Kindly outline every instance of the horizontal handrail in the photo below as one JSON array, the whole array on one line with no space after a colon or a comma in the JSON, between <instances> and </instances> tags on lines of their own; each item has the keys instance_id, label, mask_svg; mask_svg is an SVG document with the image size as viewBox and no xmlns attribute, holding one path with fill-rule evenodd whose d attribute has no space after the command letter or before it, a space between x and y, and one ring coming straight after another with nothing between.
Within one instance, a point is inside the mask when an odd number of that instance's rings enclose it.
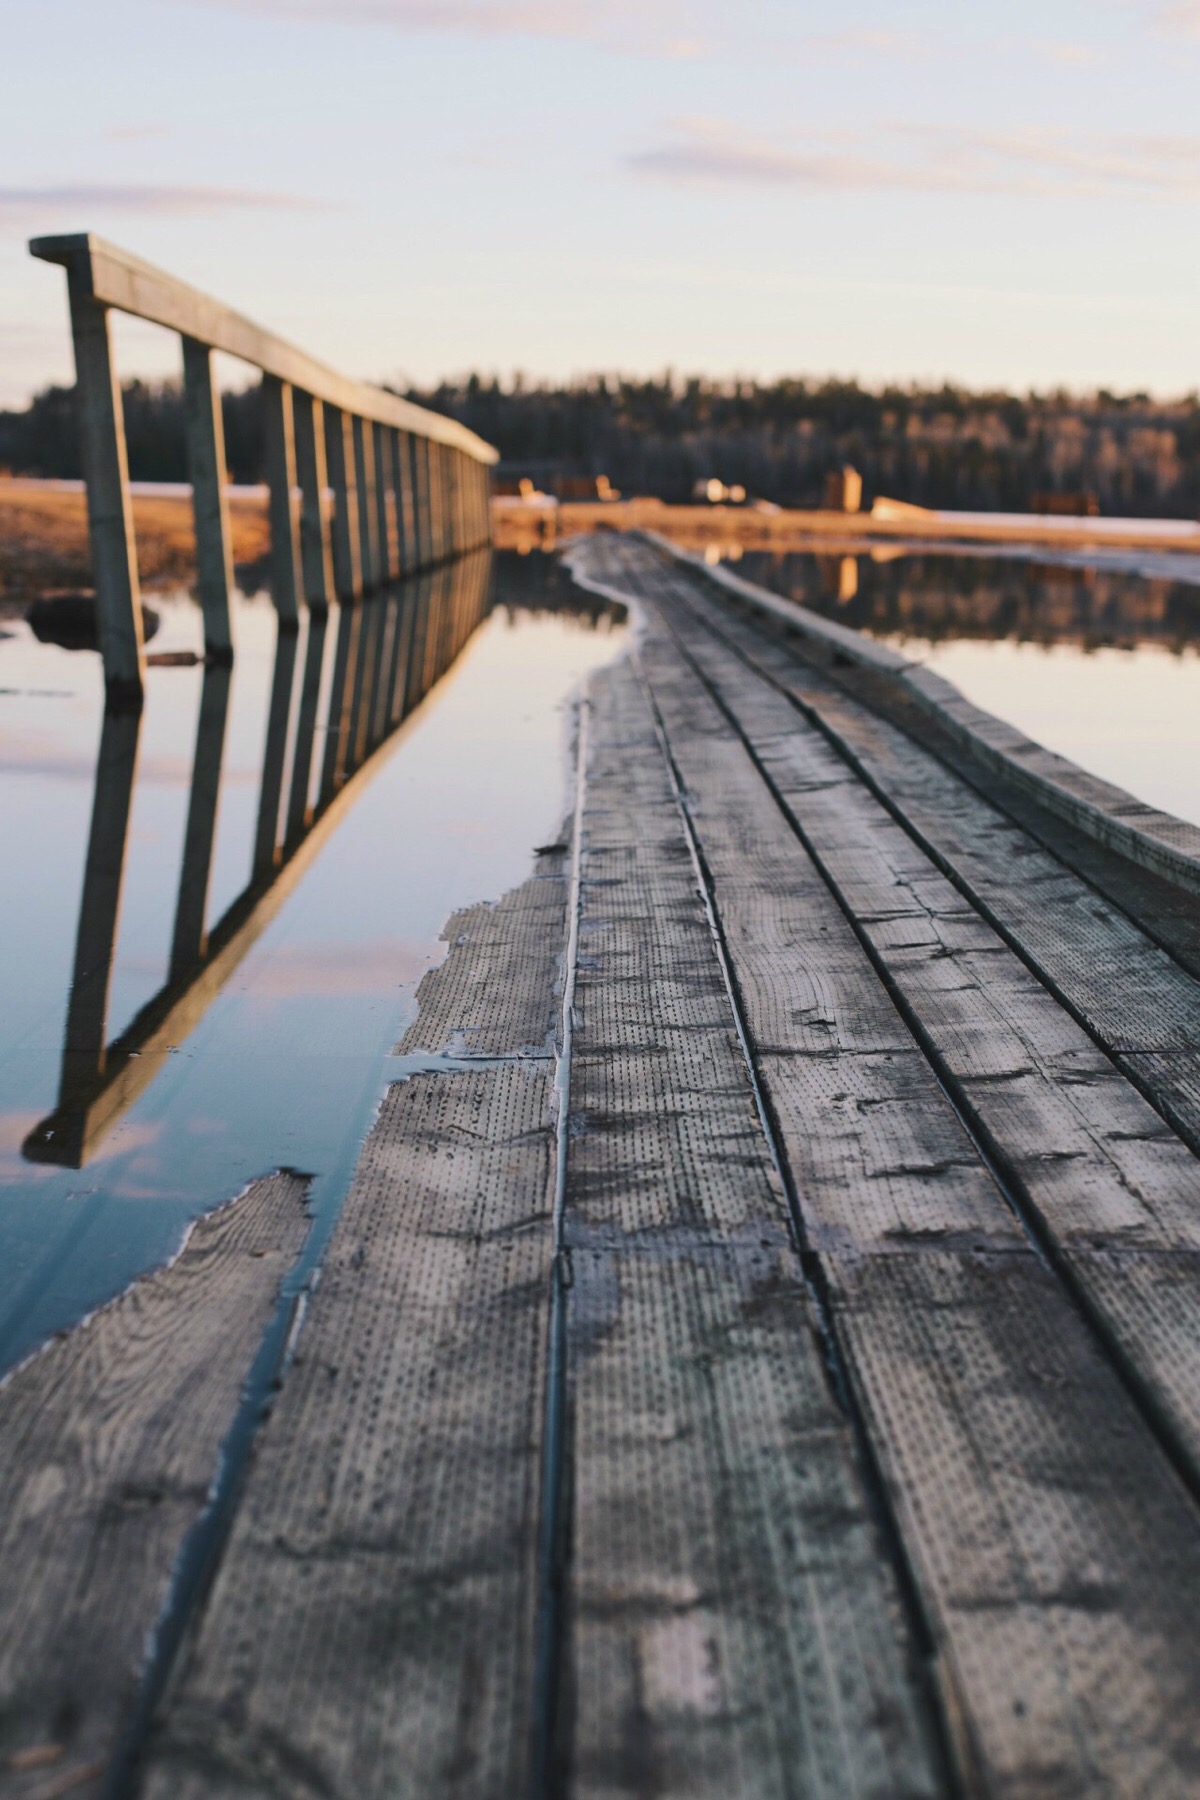
<instances>
[{"instance_id":1,"label":"horizontal handrail","mask_svg":"<svg viewBox=\"0 0 1200 1800\"><path fill-rule=\"evenodd\" d=\"M182 349L184 413L196 538L197 588L204 615L206 653L211 661L229 661L233 654L230 596L233 580L222 406L212 364L213 352L228 353L261 370L271 544L271 588L282 631L298 628L301 607L322 611L334 600L350 603L392 581L491 541L489 470L498 452L458 422L336 372L208 296L91 233L33 238L32 255L66 268L99 637L110 700L141 705L144 647L122 393L114 362L109 313L118 309L178 333Z\"/></svg>"},{"instance_id":2,"label":"horizontal handrail","mask_svg":"<svg viewBox=\"0 0 1200 1800\"><path fill-rule=\"evenodd\" d=\"M342 375L217 300L92 233L36 237L28 246L34 258L62 265L75 274L88 298L167 328L240 359L345 412L424 437L462 451L481 463L495 464L499 453L465 426L380 388Z\"/></svg>"}]
</instances>

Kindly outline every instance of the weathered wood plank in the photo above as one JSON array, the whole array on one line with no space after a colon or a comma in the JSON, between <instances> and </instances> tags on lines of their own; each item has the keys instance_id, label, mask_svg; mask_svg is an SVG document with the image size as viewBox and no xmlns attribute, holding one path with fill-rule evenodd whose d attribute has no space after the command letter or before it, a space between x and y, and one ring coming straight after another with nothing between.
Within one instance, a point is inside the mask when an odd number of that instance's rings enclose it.
<instances>
[{"instance_id":1,"label":"weathered wood plank","mask_svg":"<svg viewBox=\"0 0 1200 1800\"><path fill-rule=\"evenodd\" d=\"M728 612L721 628L754 665L781 684L845 751L885 800L897 809L922 846L972 902L1004 935L1196 1150L1200 1151L1200 982L1121 910L1052 854L1027 831L896 726L850 696L800 657L795 649Z\"/></svg>"},{"instance_id":2,"label":"weathered wood plank","mask_svg":"<svg viewBox=\"0 0 1200 1800\"><path fill-rule=\"evenodd\" d=\"M391 1086L341 1211L288 1379L258 1442L228 1549L147 1758L146 1800L290 1792L345 1796L490 1796L522 1793L529 1758L536 1549L553 1184L553 1027L566 918L562 855L543 858L541 873L495 908L476 908L451 923L451 956L422 982L420 1015L399 1050L415 1058L470 1049L479 1059Z\"/></svg>"},{"instance_id":3,"label":"weathered wood plank","mask_svg":"<svg viewBox=\"0 0 1200 1800\"><path fill-rule=\"evenodd\" d=\"M942 1674L969 1779L985 1793L1194 1793L1200 1726L1186 1697L1197 1676L1198 1635L1181 1598L1180 1567L1200 1569L1200 1535L1194 1510L1093 1336L1023 1237L919 1051L899 1049L895 1012L878 982L873 1008L852 961L870 965L796 839L784 840L777 803L699 684L651 628L643 653L696 826L754 1045L778 1131L827 1281L852 1386L867 1419L943 1656Z\"/></svg>"},{"instance_id":4,"label":"weathered wood plank","mask_svg":"<svg viewBox=\"0 0 1200 1800\"><path fill-rule=\"evenodd\" d=\"M37 1353L0 1387L0 1795L23 1800L51 1789L85 1796L99 1792L101 1770L132 1711L147 1643L167 1595L176 1556L202 1510L242 1388L273 1313L281 1281L297 1257L307 1232L305 1178L284 1172L255 1182L243 1195L194 1224L178 1257Z\"/></svg>"},{"instance_id":5,"label":"weathered wood plank","mask_svg":"<svg viewBox=\"0 0 1200 1800\"><path fill-rule=\"evenodd\" d=\"M795 826L937 1053L958 1101L983 1133L1116 1351L1132 1369L1200 1482L1200 1336L1186 1320L1200 1318L1200 1165L1147 1102L949 881L788 700L708 632L695 630L697 612L668 599L665 610L680 643L737 721Z\"/></svg>"},{"instance_id":6,"label":"weathered wood plank","mask_svg":"<svg viewBox=\"0 0 1200 1800\"><path fill-rule=\"evenodd\" d=\"M677 810L644 696L627 663L593 677L594 717L583 817L585 838L564 1235L571 1267L567 1321L572 1513L568 1611L573 1712L565 1754L571 1792L595 1800L629 1796L904 1796L940 1792L915 1653L901 1622L894 1578L871 1515L848 1424L830 1391L815 1304L802 1275Z\"/></svg>"}]
</instances>

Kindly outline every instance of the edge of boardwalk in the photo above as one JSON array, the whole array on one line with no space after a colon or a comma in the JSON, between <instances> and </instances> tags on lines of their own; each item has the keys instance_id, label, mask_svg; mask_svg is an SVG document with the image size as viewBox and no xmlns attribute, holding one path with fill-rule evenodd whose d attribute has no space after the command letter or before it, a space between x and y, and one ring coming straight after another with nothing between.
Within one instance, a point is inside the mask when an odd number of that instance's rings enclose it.
<instances>
[{"instance_id":1,"label":"edge of boardwalk","mask_svg":"<svg viewBox=\"0 0 1200 1800\"><path fill-rule=\"evenodd\" d=\"M1016 783L1027 794L1097 842L1151 872L1200 894L1200 828L1154 808L1030 739L1013 726L969 702L951 682L852 629L823 618L794 601L785 600L653 532L637 533L674 561L705 577L708 581L803 636L835 666L847 659L862 669L897 686L983 764Z\"/></svg>"}]
</instances>

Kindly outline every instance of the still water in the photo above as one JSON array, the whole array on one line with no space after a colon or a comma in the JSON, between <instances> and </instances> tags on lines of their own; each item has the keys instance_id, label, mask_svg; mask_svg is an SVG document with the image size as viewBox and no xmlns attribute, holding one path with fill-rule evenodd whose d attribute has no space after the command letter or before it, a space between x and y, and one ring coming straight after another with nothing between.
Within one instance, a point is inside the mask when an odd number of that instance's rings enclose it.
<instances>
[{"instance_id":1,"label":"still water","mask_svg":"<svg viewBox=\"0 0 1200 1800\"><path fill-rule=\"evenodd\" d=\"M566 809L568 703L583 674L618 653L625 621L577 592L550 562L478 556L284 638L266 597L237 599L233 672L175 662L150 668L142 718L105 718L98 656L38 642L22 619L0 620L0 945L0 1370L173 1254L188 1221L281 1164L311 1172L317 1236L331 1225L388 1074L388 1055L413 1015L419 978L444 952L443 925L459 907L499 896L529 874L534 846L556 836ZM154 603L162 622L149 647L156 657L186 656L202 643L198 609L181 596Z\"/></svg>"},{"instance_id":2,"label":"still water","mask_svg":"<svg viewBox=\"0 0 1200 1800\"><path fill-rule=\"evenodd\" d=\"M568 701L583 675L619 652L626 621L573 588L551 558L480 555L283 638L266 597L238 597L233 671L199 667L200 616L184 595L154 602L160 615L142 718L105 717L98 656L38 641L20 616L0 621L0 1371L173 1254L189 1221L281 1164L313 1175L313 1257L335 1217L426 969L444 953L443 925L459 907L497 897L528 875L534 846L557 836L566 807ZM1200 585L1170 577L995 557L887 553L886 559L746 555L741 572L930 663L981 705L1152 803L1200 823Z\"/></svg>"},{"instance_id":3,"label":"still water","mask_svg":"<svg viewBox=\"0 0 1200 1800\"><path fill-rule=\"evenodd\" d=\"M1172 573L1165 557L1153 558L1154 574L1141 573L1106 562L1041 562L1025 557L901 552L890 547L871 556L744 555L737 572L824 614L876 636L952 681L974 703L1151 805L1200 825L1200 590L1193 559L1187 559L1188 580Z\"/></svg>"}]
</instances>

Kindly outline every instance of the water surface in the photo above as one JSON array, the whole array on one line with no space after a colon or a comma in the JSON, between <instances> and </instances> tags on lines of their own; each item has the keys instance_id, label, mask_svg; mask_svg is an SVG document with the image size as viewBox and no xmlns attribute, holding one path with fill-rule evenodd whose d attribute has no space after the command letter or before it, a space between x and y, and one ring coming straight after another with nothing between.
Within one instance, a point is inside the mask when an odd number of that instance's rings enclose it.
<instances>
[{"instance_id":1,"label":"water surface","mask_svg":"<svg viewBox=\"0 0 1200 1800\"><path fill-rule=\"evenodd\" d=\"M1162 555L1154 559L1154 575L1114 566L1110 558L1041 561L1027 554L909 553L890 546L871 555L821 557L799 553L748 553L738 562L738 572L819 612L877 637L948 678L974 703L1151 805L1200 825L1200 587L1192 558L1177 576Z\"/></svg>"},{"instance_id":2,"label":"water surface","mask_svg":"<svg viewBox=\"0 0 1200 1800\"><path fill-rule=\"evenodd\" d=\"M282 639L266 597L237 599L233 674L176 666L150 668L142 719L105 718L98 656L38 643L22 621L5 620L0 649L0 833L6 876L0 890L0 1367L6 1367L174 1252L187 1222L278 1165L311 1172L320 1228L334 1216L385 1082L388 1054L412 1017L419 978L445 951L441 928L461 906L498 897L529 874L534 846L556 836L565 810L568 701L582 674L617 653L624 627L613 612L578 594L551 564L502 557L493 573L479 557ZM200 618L192 601L163 600L154 653L200 649Z\"/></svg>"}]
</instances>

